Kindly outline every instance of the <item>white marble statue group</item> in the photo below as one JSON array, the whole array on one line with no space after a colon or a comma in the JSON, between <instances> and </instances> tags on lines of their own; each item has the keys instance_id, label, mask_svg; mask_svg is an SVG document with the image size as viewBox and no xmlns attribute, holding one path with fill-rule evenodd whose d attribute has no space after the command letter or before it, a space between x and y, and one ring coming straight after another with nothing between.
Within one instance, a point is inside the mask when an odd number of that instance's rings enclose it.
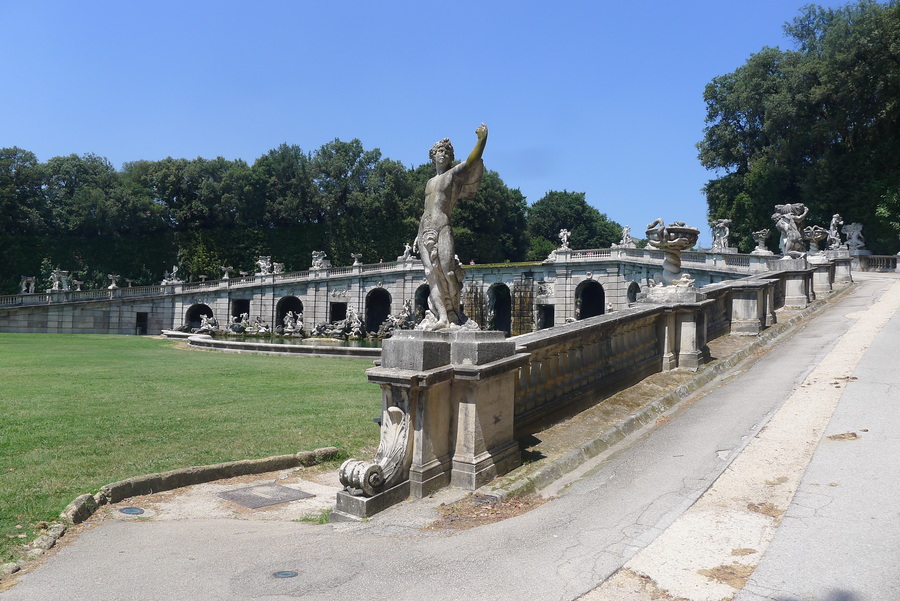
<instances>
[{"instance_id":1,"label":"white marble statue group","mask_svg":"<svg viewBox=\"0 0 900 601\"><path fill-rule=\"evenodd\" d=\"M833 215L828 229L816 225L803 227L810 209L803 203L792 204L776 205L772 218L780 236L779 245L782 255L796 258L808 252L815 254L820 252L819 241L826 240L826 250L835 251L843 249L858 252L864 250L865 244L862 234L862 224L858 223L844 224L840 214ZM768 230L762 230L753 234L758 244L757 251L762 246L762 242L768 234ZM847 236L842 243L841 233ZM809 249L804 245L804 241L808 243Z\"/></svg>"}]
</instances>

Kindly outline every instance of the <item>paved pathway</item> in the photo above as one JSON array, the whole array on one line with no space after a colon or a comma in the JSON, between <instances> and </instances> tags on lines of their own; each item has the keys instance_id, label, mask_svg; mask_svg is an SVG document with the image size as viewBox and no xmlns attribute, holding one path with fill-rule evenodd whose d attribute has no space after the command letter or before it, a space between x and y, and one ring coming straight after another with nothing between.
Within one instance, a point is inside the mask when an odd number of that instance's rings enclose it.
<instances>
[{"instance_id":1,"label":"paved pathway","mask_svg":"<svg viewBox=\"0 0 900 601\"><path fill-rule=\"evenodd\" d=\"M749 574L740 570L730 575L716 567L760 564L738 599L811 599L833 601L889 600L896 586L897 505L875 502L884 496L895 500L897 478L883 478L900 448L888 415L890 399L869 404L850 401L884 391L888 399L900 384L880 353L899 331L895 313L900 284L895 278L864 277L856 292L822 313L791 338L780 343L750 367L676 412L667 423L632 439L631 446L599 459L556 500L516 518L454 534L420 529L434 514L423 504L406 503L365 523L316 526L297 522L202 518L171 520L105 520L81 534L0 597L0 601L108 599L120 600L191 599L485 599L500 600L643 599L675 598L683 586L698 600L710 590L732 599ZM805 394L812 376L836 397L837 409L828 433L858 432L860 439L822 442L805 477L803 461L776 463L764 469L740 458L751 456L759 434L776 433L783 406L797 406L795 393ZM699 509L732 502L732 492L719 492L718 500L707 496L722 481L741 476L749 468L754 474L744 507L752 503L758 508L729 521L729 532L741 532L743 523L761 533L752 546L717 545L728 553L727 561L698 550L693 556L714 562L681 571L666 564L684 554L658 553L680 528L698 540L721 531L716 521L685 529ZM831 567L822 557L842 556L848 545L853 557L842 559L847 571L862 575L868 591L838 573L834 587L816 573ZM862 360L852 373L844 371L816 375L817 365L839 366L848 339L855 339ZM787 577L807 561L802 570L825 589L807 591L802 582ZM825 428L830 411L813 411L790 420L819 419ZM827 539L831 519L840 523L841 545ZM634 579L641 587L609 589L624 576ZM808 546L801 536L815 537L815 532L826 533L825 542ZM865 350L878 328L878 318L887 324L869 353ZM283 569L298 572L297 578L280 579L272 576ZM800 486L793 503L786 492L793 482ZM871 491L866 474L880 477ZM790 446L792 436L780 436L778 443ZM788 511L778 528L778 511ZM817 441L801 446L815 452ZM855 511L836 511L845 503ZM829 503L813 495L826 493Z\"/></svg>"},{"instance_id":2,"label":"paved pathway","mask_svg":"<svg viewBox=\"0 0 900 601\"><path fill-rule=\"evenodd\" d=\"M843 395L768 551L737 600L744 601L778 600L855 601L878 601L900 598L900 433L900 364L897 344L900 339L900 312L895 314L875 337L856 369Z\"/></svg>"},{"instance_id":3,"label":"paved pathway","mask_svg":"<svg viewBox=\"0 0 900 601\"><path fill-rule=\"evenodd\" d=\"M863 422L876 422L881 426L866 430L879 445L867 445L868 454L846 454L846 450L860 434L852 430L829 435L816 457L818 463L871 476L879 471L869 462L880 452L890 451L890 437L897 452L899 439L891 430L891 417L881 417L900 401L900 372L891 369L892 357L883 350L895 338L900 304L900 282L895 283L870 309L847 315L856 321L827 355L823 357L765 427L706 492L664 532L586 599L649 599L659 595L695 601L731 600L766 555L765 568L751 580L745 599L826 599L825 594L839 594L835 599L890 599L896 591L897 573L873 552L845 556L833 535L843 532L861 552L872 544L866 528L878 527L880 535L873 546L887 549L900 538L900 521L890 508L878 509L887 490L858 481L842 489L837 481L822 482L823 473L812 476L812 497L793 498L838 404ZM879 579L865 579L870 596L859 597L857 589L830 589L852 575L885 571ZM896 495L900 484L890 469L874 477ZM815 509L838 499L846 500L845 510L817 515ZM815 523L815 533L791 518L779 529L783 517L790 507L790 515L801 515ZM767 551L776 533L780 534L775 559ZM841 564L844 570L822 572L826 566ZM879 396L881 403L867 403L866 398ZM814 549L822 555L822 562L813 561ZM820 460L836 450L836 445L845 451ZM836 420L829 429L847 427Z\"/></svg>"}]
</instances>

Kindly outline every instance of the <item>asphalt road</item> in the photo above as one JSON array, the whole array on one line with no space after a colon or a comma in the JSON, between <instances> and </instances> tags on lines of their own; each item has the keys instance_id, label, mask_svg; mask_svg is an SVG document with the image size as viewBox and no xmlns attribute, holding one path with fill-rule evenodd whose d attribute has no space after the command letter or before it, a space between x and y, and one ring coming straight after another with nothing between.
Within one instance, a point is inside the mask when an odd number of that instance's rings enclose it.
<instances>
[{"instance_id":1,"label":"asphalt road","mask_svg":"<svg viewBox=\"0 0 900 601\"><path fill-rule=\"evenodd\" d=\"M573 600L593 590L670 528L712 485L858 319L851 316L866 312L896 279L862 277L854 293L831 306L790 338L778 344L744 371L674 412L671 419L632 438L628 446L599 461L559 497L519 517L457 533L422 530L413 503L382 514L365 523L317 525L296 522L207 519L161 520L109 520L82 533L1 596L0 601L115 599L120 601L197 599L409 599ZM836 499L810 519L802 505L791 506L782 527L739 600L757 601L776 589L790 594L806 591L802 582L787 582L785 573L807 562L808 580L816 580L815 571L827 564L809 553L798 528L808 528L810 537L825 538L816 543L822 558L838 553L868 553L873 572L891 572L877 583L876 590L897 590L897 477L868 493L866 475L892 463L884 458L897 455L896 429L874 436L896 403L897 377L891 383L875 377L861 399L880 395L881 403L841 403L834 419L849 420L834 428L867 428L872 435L853 442L858 450L849 458L846 450L852 447L834 445L834 457L828 455L830 444L821 445L800 488L802 495L821 494L821 482L836 480L827 470L842 468L849 459L844 486L831 487L830 493L855 490L859 496ZM857 369L881 375L891 364L891 335L896 341L899 328L897 316L886 326L892 334L878 338ZM893 539L889 533L872 544L868 529L871 517L864 507L876 503L884 509L874 529L883 530L884 520L893 522ZM836 522L849 546L829 545L828 533ZM852 522L845 524L839 507L858 505ZM274 578L275 571L297 571L297 578ZM861 601L870 597L834 597L833 601ZM873 441L869 451L860 442Z\"/></svg>"}]
</instances>

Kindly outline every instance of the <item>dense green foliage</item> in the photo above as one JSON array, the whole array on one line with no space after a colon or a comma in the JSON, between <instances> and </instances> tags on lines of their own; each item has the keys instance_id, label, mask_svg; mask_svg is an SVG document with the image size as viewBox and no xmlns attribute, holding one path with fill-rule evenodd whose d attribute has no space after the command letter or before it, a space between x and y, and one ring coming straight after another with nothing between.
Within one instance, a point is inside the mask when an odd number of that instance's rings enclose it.
<instances>
[{"instance_id":1,"label":"dense green foliage","mask_svg":"<svg viewBox=\"0 0 900 601\"><path fill-rule=\"evenodd\" d=\"M104 158L94 155L55 157L41 164L33 153L15 147L0 149L0 251L0 293L17 292L20 275L40 275L39 290L46 288L51 269L66 269L88 289L108 286L107 274L116 273L141 285L159 283L165 271L178 264L180 278L196 280L199 274L218 279L222 265L250 272L258 255L270 255L290 271L309 268L313 251L324 250L335 267L352 263L351 253L361 253L363 262L391 261L415 238L423 205L425 184L435 171L430 163L411 168L381 156L380 150L366 150L360 141L331 141L312 154L285 143L249 164L241 160L173 159L129 162L118 171ZM487 170L476 197L459 201L452 216L460 261L483 263L525 260L533 232L554 249L562 226L577 232L572 241L579 246L606 245L619 235L600 235L597 224L606 218L584 202L584 194L551 192L537 204L537 225L528 220L529 208L520 190L509 188L495 171Z\"/></svg>"},{"instance_id":2,"label":"dense green foliage","mask_svg":"<svg viewBox=\"0 0 900 601\"><path fill-rule=\"evenodd\" d=\"M104 483L190 466L287 454L335 445L347 455L372 455L379 431L370 419L380 412L379 388L367 382L365 372L371 361L361 359L240 355L180 350L173 341L131 336L28 334L0 334L0 362L10 374L0 401L0 564L22 543L34 540L36 523L55 520L62 509L78 495L97 492Z\"/></svg>"},{"instance_id":3,"label":"dense green foliage","mask_svg":"<svg viewBox=\"0 0 900 601\"><path fill-rule=\"evenodd\" d=\"M733 219L732 233L742 250L749 251L753 246L751 231L772 227L771 215L775 204L803 202L811 209L806 223L827 227L833 213L841 213L845 223L862 222L868 248L878 253L897 252L900 227L900 4L895 0L885 3L864 0L835 10L809 5L784 29L796 46L793 50L765 47L732 73L717 77L706 87L707 121L704 138L698 145L701 164L719 174L705 186L711 222L719 218Z\"/></svg>"},{"instance_id":4,"label":"dense green foliage","mask_svg":"<svg viewBox=\"0 0 900 601\"><path fill-rule=\"evenodd\" d=\"M607 248L621 239L622 228L619 224L608 220L606 216L587 203L584 193L551 191L530 207L528 214L528 227L530 238L529 259L541 260L560 244L559 233L563 228L570 231L569 248L580 249Z\"/></svg>"}]
</instances>

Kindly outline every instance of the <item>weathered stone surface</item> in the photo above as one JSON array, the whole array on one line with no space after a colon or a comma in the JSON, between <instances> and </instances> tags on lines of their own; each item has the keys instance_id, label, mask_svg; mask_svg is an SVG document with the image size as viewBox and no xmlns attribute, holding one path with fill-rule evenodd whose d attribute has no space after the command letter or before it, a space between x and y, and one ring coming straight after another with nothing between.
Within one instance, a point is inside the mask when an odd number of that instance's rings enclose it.
<instances>
[{"instance_id":1,"label":"weathered stone surface","mask_svg":"<svg viewBox=\"0 0 900 601\"><path fill-rule=\"evenodd\" d=\"M296 458L298 463L303 466L307 466L314 465L316 461L316 457L314 452L307 451L303 451L296 454Z\"/></svg>"},{"instance_id":2,"label":"weathered stone surface","mask_svg":"<svg viewBox=\"0 0 900 601\"><path fill-rule=\"evenodd\" d=\"M404 331L383 342L382 349L382 367L419 371L434 369L450 363L450 353L449 334L443 332L421 331Z\"/></svg>"},{"instance_id":3,"label":"weathered stone surface","mask_svg":"<svg viewBox=\"0 0 900 601\"><path fill-rule=\"evenodd\" d=\"M96 510L97 506L93 496L89 494L85 494L78 497L68 505L60 515L60 519L66 522L77 524L85 520L92 515Z\"/></svg>"},{"instance_id":4,"label":"weathered stone surface","mask_svg":"<svg viewBox=\"0 0 900 601\"><path fill-rule=\"evenodd\" d=\"M50 550L56 543L56 538L49 534L42 534L33 541L30 546L35 549Z\"/></svg>"},{"instance_id":5,"label":"weathered stone surface","mask_svg":"<svg viewBox=\"0 0 900 601\"><path fill-rule=\"evenodd\" d=\"M502 331L460 331L451 334L450 360L451 364L482 365L513 355L515 351L515 343L507 339Z\"/></svg>"},{"instance_id":6,"label":"weathered stone surface","mask_svg":"<svg viewBox=\"0 0 900 601\"><path fill-rule=\"evenodd\" d=\"M14 562L10 562L8 563L0 564L0 577L5 577L13 574L19 571L21 568L18 563Z\"/></svg>"},{"instance_id":7,"label":"weathered stone surface","mask_svg":"<svg viewBox=\"0 0 900 601\"><path fill-rule=\"evenodd\" d=\"M335 459L339 456L340 450L336 447L325 447L314 450L315 459L315 463L318 463Z\"/></svg>"},{"instance_id":8,"label":"weathered stone surface","mask_svg":"<svg viewBox=\"0 0 900 601\"><path fill-rule=\"evenodd\" d=\"M354 496L344 491L337 492L336 507L329 518L333 522L359 521L370 517L391 506L406 500L410 495L410 482L406 481L396 486L372 497Z\"/></svg>"}]
</instances>

